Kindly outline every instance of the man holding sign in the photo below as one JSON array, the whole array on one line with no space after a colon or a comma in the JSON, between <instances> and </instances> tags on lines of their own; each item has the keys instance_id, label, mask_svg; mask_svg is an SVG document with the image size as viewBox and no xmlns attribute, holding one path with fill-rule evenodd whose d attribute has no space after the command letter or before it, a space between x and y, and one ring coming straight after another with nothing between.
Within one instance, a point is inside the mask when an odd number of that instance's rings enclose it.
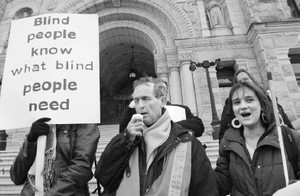
<instances>
[{"instance_id":1,"label":"man holding sign","mask_svg":"<svg viewBox=\"0 0 300 196\"><path fill-rule=\"evenodd\" d=\"M23 146L11 167L11 179L16 185L25 184L21 195L75 195L82 196L89 195L88 182L92 177L91 167L94 159L100 134L96 124L100 123L99 50L99 43L98 14L47 14L12 21L3 77L0 102L0 129L7 130L26 127L30 127L28 135L25 139Z\"/></svg>"},{"instance_id":2,"label":"man holding sign","mask_svg":"<svg viewBox=\"0 0 300 196\"><path fill-rule=\"evenodd\" d=\"M51 127L45 122L51 119L47 118L41 118L32 124L30 131L23 145L10 170L11 180L17 185L24 184L24 187L20 195L32 196L35 195L35 166L35 162L37 147L37 140L39 136L47 135L47 144L46 148L43 174L44 182L44 191L41 195L51 196L60 195L85 196L89 196L88 182L93 176L91 169L94 160L98 142L100 136L100 132L95 124L90 124L56 125L56 129L48 129Z\"/></svg>"}]
</instances>

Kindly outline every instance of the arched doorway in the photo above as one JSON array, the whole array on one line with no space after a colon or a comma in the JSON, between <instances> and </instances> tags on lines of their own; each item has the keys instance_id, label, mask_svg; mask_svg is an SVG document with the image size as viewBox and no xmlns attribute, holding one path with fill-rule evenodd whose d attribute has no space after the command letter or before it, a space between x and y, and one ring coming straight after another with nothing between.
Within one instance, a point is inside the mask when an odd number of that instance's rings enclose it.
<instances>
[{"instance_id":1,"label":"arched doorway","mask_svg":"<svg viewBox=\"0 0 300 196\"><path fill-rule=\"evenodd\" d=\"M126 39L123 32L119 42L112 45L107 48L101 52L100 57L101 71L100 69L101 87L101 124L114 124L120 122L121 118L123 115L125 109L131 100L132 86L133 81L141 76L146 75L156 77L154 66L154 57L152 53L147 49L138 43L138 40L133 43L126 42ZM134 68L136 71L136 77L132 78L129 77L130 72L130 68ZM118 29L111 29L110 32L117 31L112 34L116 35L118 33ZM100 39L104 35L108 32L104 32L100 35Z\"/></svg>"}]
</instances>

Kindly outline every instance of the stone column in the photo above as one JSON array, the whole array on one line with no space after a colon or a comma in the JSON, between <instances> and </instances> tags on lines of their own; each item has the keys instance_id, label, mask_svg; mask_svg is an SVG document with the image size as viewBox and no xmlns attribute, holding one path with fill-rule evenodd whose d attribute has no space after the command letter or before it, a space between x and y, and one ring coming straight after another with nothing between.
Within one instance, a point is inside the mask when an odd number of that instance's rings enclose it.
<instances>
[{"instance_id":1,"label":"stone column","mask_svg":"<svg viewBox=\"0 0 300 196\"><path fill-rule=\"evenodd\" d=\"M5 61L8 44L9 35L12 18L8 18L6 19L2 18L5 19L1 21L0 24L0 78L2 77L4 69L4 63Z\"/></svg>"},{"instance_id":2,"label":"stone column","mask_svg":"<svg viewBox=\"0 0 300 196\"><path fill-rule=\"evenodd\" d=\"M176 104L182 104L181 84L180 78L179 67L170 67L169 75L169 79L170 95L170 99L171 103Z\"/></svg>"},{"instance_id":3,"label":"stone column","mask_svg":"<svg viewBox=\"0 0 300 196\"><path fill-rule=\"evenodd\" d=\"M168 74L166 73L161 73L160 75L159 73L159 78L160 78L164 81L169 84Z\"/></svg>"},{"instance_id":4,"label":"stone column","mask_svg":"<svg viewBox=\"0 0 300 196\"><path fill-rule=\"evenodd\" d=\"M157 66L157 73L158 77L164 81L168 84L168 91L167 100L170 100L170 85L168 75L168 69L166 65L162 65L164 66Z\"/></svg>"},{"instance_id":5,"label":"stone column","mask_svg":"<svg viewBox=\"0 0 300 196\"><path fill-rule=\"evenodd\" d=\"M231 22L233 30L232 28L232 30L234 34L243 34L243 33L240 27L239 26L236 15L235 16L236 11L233 9L237 6L236 5L232 5L237 3L237 1L234 1L234 2L231 0L225 0L225 2L227 6L229 17L229 18Z\"/></svg>"},{"instance_id":6,"label":"stone column","mask_svg":"<svg viewBox=\"0 0 300 196\"><path fill-rule=\"evenodd\" d=\"M191 72L189 69L190 63L191 62L186 60L181 62L181 77L182 85L183 93L182 91L183 97L183 104L189 107L190 108L192 113L197 116L197 108L195 94L193 79L193 77Z\"/></svg>"},{"instance_id":7,"label":"stone column","mask_svg":"<svg viewBox=\"0 0 300 196\"><path fill-rule=\"evenodd\" d=\"M206 15L204 5L202 0L198 0L197 3L198 10L200 18L202 33L202 37L206 37L210 36L210 31L208 27L206 19Z\"/></svg>"}]
</instances>

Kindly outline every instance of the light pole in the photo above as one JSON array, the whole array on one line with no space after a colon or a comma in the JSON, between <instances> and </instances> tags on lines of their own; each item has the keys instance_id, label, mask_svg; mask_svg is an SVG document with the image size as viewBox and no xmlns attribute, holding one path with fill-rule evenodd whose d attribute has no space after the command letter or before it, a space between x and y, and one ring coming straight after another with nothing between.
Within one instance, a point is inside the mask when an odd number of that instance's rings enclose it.
<instances>
[{"instance_id":1,"label":"light pole","mask_svg":"<svg viewBox=\"0 0 300 196\"><path fill-rule=\"evenodd\" d=\"M205 69L206 70L206 74L209 92L211 105L212 115L212 120L211 124L213 128L213 139L215 140L219 138L219 133L220 121L218 117L215 104L214 97L212 90L211 81L208 69L209 67L217 65L217 67L222 68L222 64L220 59L216 59L214 62L210 62L206 60L201 63L200 62L198 63L191 61L190 64L189 70L193 72L194 71L195 71L197 67L201 67Z\"/></svg>"}]
</instances>

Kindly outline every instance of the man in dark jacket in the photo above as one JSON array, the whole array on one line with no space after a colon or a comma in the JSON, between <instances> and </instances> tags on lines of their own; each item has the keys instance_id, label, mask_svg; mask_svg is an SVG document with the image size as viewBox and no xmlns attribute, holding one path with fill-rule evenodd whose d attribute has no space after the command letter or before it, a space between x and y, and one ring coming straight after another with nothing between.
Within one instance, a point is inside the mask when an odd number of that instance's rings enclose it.
<instances>
[{"instance_id":1,"label":"man in dark jacket","mask_svg":"<svg viewBox=\"0 0 300 196\"><path fill-rule=\"evenodd\" d=\"M184 105L176 104L172 104L168 101L167 100L167 105L173 106L177 106L183 108L184 108L186 116L186 120L182 120L177 122L175 122L179 124L183 127L191 130L194 132L194 136L197 137L203 136L202 135L205 129L204 130L204 126L202 120L196 116L193 115L189 107ZM136 114L135 108L129 105L126 109L122 118L119 125L119 133L123 132L131 119L132 115Z\"/></svg>"},{"instance_id":2,"label":"man in dark jacket","mask_svg":"<svg viewBox=\"0 0 300 196\"><path fill-rule=\"evenodd\" d=\"M66 195L73 196L89 196L88 181L94 176L91 169L94 160L98 142L100 135L98 128L95 124L58 125L56 125L56 131L49 130L49 125L45 122L51 119L48 118L42 118L33 123L29 133L24 142L23 145L10 170L11 180L17 185L25 184L20 195L29 196L35 196L35 180L34 182L35 176L34 167L37 148L37 138L42 135L47 135L47 145L45 155L44 182L44 195L49 196ZM56 143L56 145L51 145Z\"/></svg>"},{"instance_id":3,"label":"man in dark jacket","mask_svg":"<svg viewBox=\"0 0 300 196\"><path fill-rule=\"evenodd\" d=\"M161 79L154 79L150 77L144 77L134 82L134 90L132 97L135 103L135 108L137 113L140 117L133 116L124 131L113 138L107 146L101 156L95 172L95 176L104 188L105 192L109 194L138 196L147 194L155 196L162 195L169 195L174 192L177 195L202 196L213 196L218 194L212 168L209 160L202 146L200 141L191 134L189 130L172 121L169 112L165 109L167 93L167 89Z\"/></svg>"}]
</instances>

